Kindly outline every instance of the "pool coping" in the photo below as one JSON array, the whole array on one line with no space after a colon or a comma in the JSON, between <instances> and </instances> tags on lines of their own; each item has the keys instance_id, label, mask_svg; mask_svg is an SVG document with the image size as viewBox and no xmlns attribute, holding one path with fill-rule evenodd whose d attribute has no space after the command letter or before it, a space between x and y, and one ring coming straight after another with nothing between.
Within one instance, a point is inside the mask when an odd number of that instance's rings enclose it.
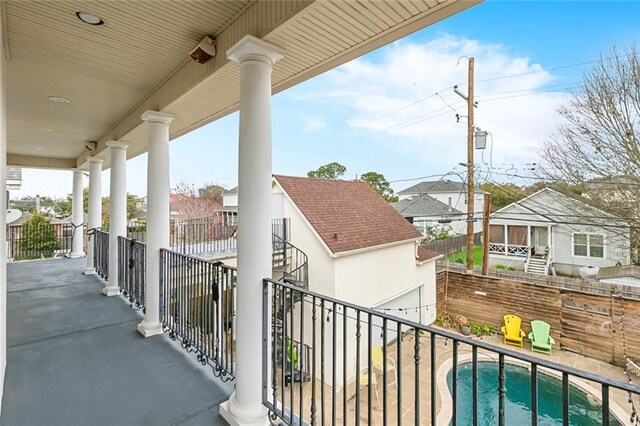
<instances>
[{"instance_id":1,"label":"pool coping","mask_svg":"<svg viewBox=\"0 0 640 426\"><path fill-rule=\"evenodd\" d=\"M439 411L437 415L437 424L449 424L451 420L453 408L453 403L447 380L447 376L453 367L453 356L443 362L437 369L437 389L441 402ZM582 379L570 376L569 378L570 384L578 388L594 399L598 404L602 404L601 392L599 391ZM609 411L621 425L628 424L621 419L629 418L629 414L616 402L609 398ZM538 373L546 374L552 377L562 379L562 373L538 365ZM521 366L530 369L530 363L516 359L510 358L505 358L505 363ZM498 362L497 358L490 355L478 352L478 362ZM458 356L458 365L468 363L472 361L472 354L466 353Z\"/></svg>"}]
</instances>

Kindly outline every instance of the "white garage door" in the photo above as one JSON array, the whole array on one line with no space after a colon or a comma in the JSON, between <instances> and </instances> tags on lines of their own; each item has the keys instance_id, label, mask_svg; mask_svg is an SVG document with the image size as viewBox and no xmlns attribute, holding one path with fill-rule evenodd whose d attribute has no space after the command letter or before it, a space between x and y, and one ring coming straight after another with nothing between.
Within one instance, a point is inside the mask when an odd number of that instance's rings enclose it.
<instances>
[{"instance_id":1,"label":"white garage door","mask_svg":"<svg viewBox=\"0 0 640 426\"><path fill-rule=\"evenodd\" d=\"M373 308L373 309L389 315L397 317L403 321L410 321L418 323L422 323L423 308L423 304L422 286L419 286ZM381 346L383 341L383 319L377 318L373 321L372 342L372 346ZM397 339L397 323L389 321L387 321L387 345ZM408 331L411 327L401 326L402 333Z\"/></svg>"}]
</instances>

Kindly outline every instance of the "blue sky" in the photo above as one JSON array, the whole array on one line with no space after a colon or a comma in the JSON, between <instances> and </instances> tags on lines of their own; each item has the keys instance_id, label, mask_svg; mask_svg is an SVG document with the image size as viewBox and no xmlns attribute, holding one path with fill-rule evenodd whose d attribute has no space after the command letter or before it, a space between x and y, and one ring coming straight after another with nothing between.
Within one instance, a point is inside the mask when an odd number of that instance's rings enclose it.
<instances>
[{"instance_id":1,"label":"blue sky","mask_svg":"<svg viewBox=\"0 0 640 426\"><path fill-rule=\"evenodd\" d=\"M485 152L476 151L476 162L486 169L493 166L494 174L485 178L505 182L514 171L527 175L528 163L535 162L539 145L559 124L555 108L567 101L568 90L578 85L582 74L590 65L576 65L595 60L602 53L606 56L612 46L628 47L640 40L640 1L488 1L279 94L273 97L273 171L280 174L301 175L326 163L336 160L347 167L346 179L370 171L382 172L396 191L418 182L406 180L420 177L464 172L457 163L466 161L466 123L456 123L454 108L461 115L466 115L466 107L450 87L457 84L466 92L466 60L457 61L463 55L474 56L476 64L476 95L480 103L476 113L476 125L491 132L493 142ZM172 185L181 180L198 186L210 181L231 188L237 182L237 135L238 117L236 113L173 141L170 147ZM24 170L23 190L12 193L12 198L39 193L44 195L61 196L71 191L71 172ZM128 191L143 196L146 189L146 154L128 161ZM108 171L103 174L104 193L108 193Z\"/></svg>"}]
</instances>

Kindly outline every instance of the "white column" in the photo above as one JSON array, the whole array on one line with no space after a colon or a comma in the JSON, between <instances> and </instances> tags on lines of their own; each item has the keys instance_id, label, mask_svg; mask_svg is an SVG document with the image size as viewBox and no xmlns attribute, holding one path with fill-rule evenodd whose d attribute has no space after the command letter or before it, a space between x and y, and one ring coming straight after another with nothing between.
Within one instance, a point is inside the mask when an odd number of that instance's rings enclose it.
<instances>
[{"instance_id":1,"label":"white column","mask_svg":"<svg viewBox=\"0 0 640 426\"><path fill-rule=\"evenodd\" d=\"M0 20L0 189L0 288L0 402L3 395L6 360L6 299L7 295L6 290L6 194L6 145L7 141L6 120L6 71L5 38L6 34L4 26L5 19Z\"/></svg>"},{"instance_id":2,"label":"white column","mask_svg":"<svg viewBox=\"0 0 640 426\"><path fill-rule=\"evenodd\" d=\"M272 263L271 256L271 181L272 177L271 124L271 74L273 64L283 56L283 50L247 34L227 52L228 59L239 63L240 71L239 173L238 186L238 270L236 331L237 361L236 388L230 399L221 406L220 413L232 425L263 425L267 423L266 410L262 403L262 280L271 276Z\"/></svg>"},{"instance_id":3,"label":"white column","mask_svg":"<svg viewBox=\"0 0 640 426\"><path fill-rule=\"evenodd\" d=\"M143 336L148 337L162 333L162 326L160 320L160 306L159 301L160 287L160 248L169 248L170 216L169 196L170 192L169 163L169 125L174 120L174 115L153 111L147 111L142 115L142 119L148 123L148 161L147 184L147 241L146 264L145 319L139 324L137 329Z\"/></svg>"},{"instance_id":4,"label":"white column","mask_svg":"<svg viewBox=\"0 0 640 426\"><path fill-rule=\"evenodd\" d=\"M89 162L89 192L88 215L88 225L89 233L93 229L101 228L102 210L102 167L103 159L95 157L90 157L86 160ZM95 237L90 236L87 243L87 265L84 274L95 274L93 253L94 255L94 241Z\"/></svg>"},{"instance_id":5,"label":"white column","mask_svg":"<svg viewBox=\"0 0 640 426\"><path fill-rule=\"evenodd\" d=\"M73 227L72 248L70 255L71 258L76 258L84 256L85 254L83 250L83 225L84 221L83 206L83 170L79 169L73 169L73 181L72 204L72 223Z\"/></svg>"},{"instance_id":6,"label":"white column","mask_svg":"<svg viewBox=\"0 0 640 426\"><path fill-rule=\"evenodd\" d=\"M110 182L109 215L109 269L113 272L109 274L108 282L103 290L103 294L110 296L119 294L118 287L118 236L127 236L127 210L126 203L127 199L126 186L126 150L129 145L125 143L114 141L110 141L106 143L110 150L111 161Z\"/></svg>"}]
</instances>

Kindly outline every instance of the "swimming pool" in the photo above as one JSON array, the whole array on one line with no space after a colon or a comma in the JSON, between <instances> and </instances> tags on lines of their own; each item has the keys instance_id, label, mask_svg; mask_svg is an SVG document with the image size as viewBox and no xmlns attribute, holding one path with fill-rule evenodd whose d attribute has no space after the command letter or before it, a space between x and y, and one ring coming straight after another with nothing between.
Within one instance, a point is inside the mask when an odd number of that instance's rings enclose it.
<instances>
[{"instance_id":1,"label":"swimming pool","mask_svg":"<svg viewBox=\"0 0 640 426\"><path fill-rule=\"evenodd\" d=\"M518 425L531 424L530 393L530 373L527 368L507 363L505 367L506 384L505 405L505 417L507 425ZM494 425L498 423L498 363L481 361L478 365L478 411L479 425ZM560 380L538 372L538 424L546 426L562 425L562 384ZM578 426L592 426L602 425L601 405L581 390L572 385L570 389L570 424ZM472 423L472 364L468 362L459 365L458 372L457 416L458 424L465 425ZM450 370L447 376L448 389L451 390L453 374ZM610 414L610 424L621 426L614 416Z\"/></svg>"}]
</instances>

